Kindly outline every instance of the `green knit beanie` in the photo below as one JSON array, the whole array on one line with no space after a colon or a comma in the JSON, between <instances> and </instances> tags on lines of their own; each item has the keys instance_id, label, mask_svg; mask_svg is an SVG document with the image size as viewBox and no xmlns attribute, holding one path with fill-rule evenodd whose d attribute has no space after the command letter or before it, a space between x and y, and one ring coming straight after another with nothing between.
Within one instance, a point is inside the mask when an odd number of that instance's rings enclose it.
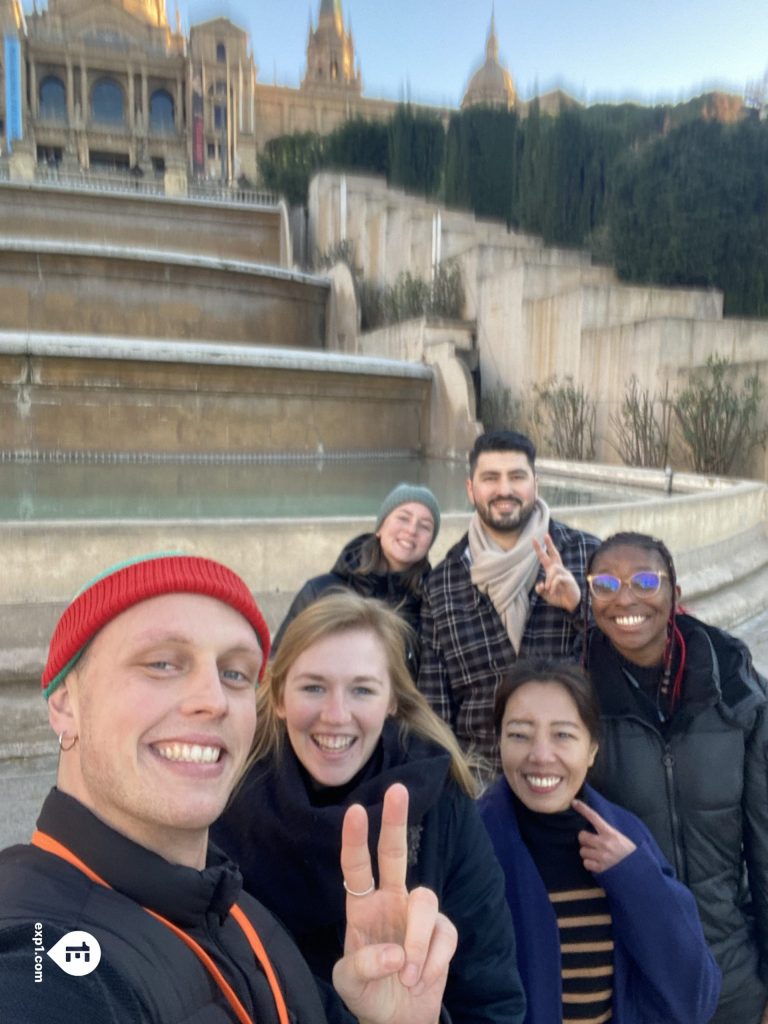
<instances>
[{"instance_id":1,"label":"green knit beanie","mask_svg":"<svg viewBox=\"0 0 768 1024\"><path fill-rule=\"evenodd\" d=\"M434 523L434 530L432 544L437 537L440 526L440 510L436 497L427 487L401 482L389 492L383 501L379 509L374 532L378 530L384 520L393 510L402 505L413 502L417 502L427 507L432 515Z\"/></svg>"}]
</instances>

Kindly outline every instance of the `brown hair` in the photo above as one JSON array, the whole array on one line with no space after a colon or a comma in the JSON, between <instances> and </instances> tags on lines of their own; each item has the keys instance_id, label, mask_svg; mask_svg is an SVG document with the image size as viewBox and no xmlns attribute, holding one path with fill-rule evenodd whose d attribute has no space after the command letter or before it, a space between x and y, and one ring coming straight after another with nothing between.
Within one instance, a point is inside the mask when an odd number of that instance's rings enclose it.
<instances>
[{"instance_id":1,"label":"brown hair","mask_svg":"<svg viewBox=\"0 0 768 1024\"><path fill-rule=\"evenodd\" d=\"M302 653L321 639L353 630L363 630L372 632L384 648L395 709L394 714L403 735L414 734L441 747L451 755L451 774L462 789L474 798L477 786L469 764L449 727L432 711L423 695L416 688L405 661L405 645L411 629L393 610L381 601L362 597L350 591L338 591L324 595L303 610L287 627L275 656L257 693L257 727L248 766L273 753L279 754L286 736L285 723L276 713L282 702L286 680L291 667Z\"/></svg>"},{"instance_id":2,"label":"brown hair","mask_svg":"<svg viewBox=\"0 0 768 1024\"><path fill-rule=\"evenodd\" d=\"M505 709L510 698L519 688L528 683L552 683L560 685L568 694L576 706L580 718L594 743L599 744L600 738L600 712L597 697L591 682L584 670L574 663L542 659L518 661L504 676L496 689L494 704L494 724L497 737L501 734Z\"/></svg>"},{"instance_id":3,"label":"brown hair","mask_svg":"<svg viewBox=\"0 0 768 1024\"><path fill-rule=\"evenodd\" d=\"M351 571L351 575L365 576L378 572L382 561L386 564L386 559L383 553L379 537L374 533L364 540L359 549L359 565ZM425 577L431 565L425 556L417 562L409 566L399 574L402 580L402 587L419 600L423 594ZM386 572L394 572L388 567Z\"/></svg>"}]
</instances>

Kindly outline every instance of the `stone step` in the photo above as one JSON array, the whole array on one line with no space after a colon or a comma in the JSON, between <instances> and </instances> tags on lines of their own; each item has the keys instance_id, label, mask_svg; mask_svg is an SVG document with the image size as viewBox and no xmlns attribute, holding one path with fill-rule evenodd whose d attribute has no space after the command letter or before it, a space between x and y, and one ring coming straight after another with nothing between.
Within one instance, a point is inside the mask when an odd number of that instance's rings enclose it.
<instances>
[{"instance_id":1,"label":"stone step","mask_svg":"<svg viewBox=\"0 0 768 1024\"><path fill-rule=\"evenodd\" d=\"M50 604L5 606L0 617L0 752L0 762L9 763L21 759L40 757L52 758L57 753L56 740L48 722L46 704L41 694L40 677L47 653L48 642L63 605L56 603ZM293 594L256 593L256 599L273 634L284 617Z\"/></svg>"},{"instance_id":2,"label":"stone step","mask_svg":"<svg viewBox=\"0 0 768 1024\"><path fill-rule=\"evenodd\" d=\"M683 605L703 620L729 630L739 623L756 616L768 607L768 536L765 526L761 524L719 543L686 554L677 559Z\"/></svg>"},{"instance_id":3,"label":"stone step","mask_svg":"<svg viewBox=\"0 0 768 1024\"><path fill-rule=\"evenodd\" d=\"M0 611L0 693L6 695L5 683L12 681L38 680L44 666L50 638L56 623L65 606L61 602L31 603L3 605ZM293 598L293 593L281 593L272 591L254 594L272 634L277 630Z\"/></svg>"}]
</instances>

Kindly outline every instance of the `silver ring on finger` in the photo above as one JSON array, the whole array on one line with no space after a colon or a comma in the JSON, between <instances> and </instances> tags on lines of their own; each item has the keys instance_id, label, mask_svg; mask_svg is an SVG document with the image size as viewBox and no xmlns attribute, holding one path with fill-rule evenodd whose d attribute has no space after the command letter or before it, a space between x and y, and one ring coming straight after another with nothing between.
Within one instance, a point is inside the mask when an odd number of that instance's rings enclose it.
<instances>
[{"instance_id":1,"label":"silver ring on finger","mask_svg":"<svg viewBox=\"0 0 768 1024\"><path fill-rule=\"evenodd\" d=\"M343 886L347 894L354 897L364 897L374 892L375 890L375 882L373 877L369 886L366 890L358 892L351 889L347 884L346 880L343 880Z\"/></svg>"}]
</instances>

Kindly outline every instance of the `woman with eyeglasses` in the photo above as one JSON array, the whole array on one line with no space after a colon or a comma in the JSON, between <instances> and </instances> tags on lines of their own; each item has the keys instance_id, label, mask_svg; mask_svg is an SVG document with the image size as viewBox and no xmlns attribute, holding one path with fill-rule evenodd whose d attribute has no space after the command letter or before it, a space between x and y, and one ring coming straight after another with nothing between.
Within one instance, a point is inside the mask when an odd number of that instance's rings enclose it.
<instances>
[{"instance_id":1,"label":"woman with eyeglasses","mask_svg":"<svg viewBox=\"0 0 768 1024\"><path fill-rule=\"evenodd\" d=\"M647 825L681 881L690 887L697 901L705 935L723 974L723 989L714 1024L768 1024L768 685L753 667L749 649L738 639L685 613L678 605L679 591L673 559L664 543L642 533L617 533L603 542L590 559L587 578L594 624L586 638L585 661L600 701L603 734L593 782L607 798L631 810Z\"/></svg>"}]
</instances>

